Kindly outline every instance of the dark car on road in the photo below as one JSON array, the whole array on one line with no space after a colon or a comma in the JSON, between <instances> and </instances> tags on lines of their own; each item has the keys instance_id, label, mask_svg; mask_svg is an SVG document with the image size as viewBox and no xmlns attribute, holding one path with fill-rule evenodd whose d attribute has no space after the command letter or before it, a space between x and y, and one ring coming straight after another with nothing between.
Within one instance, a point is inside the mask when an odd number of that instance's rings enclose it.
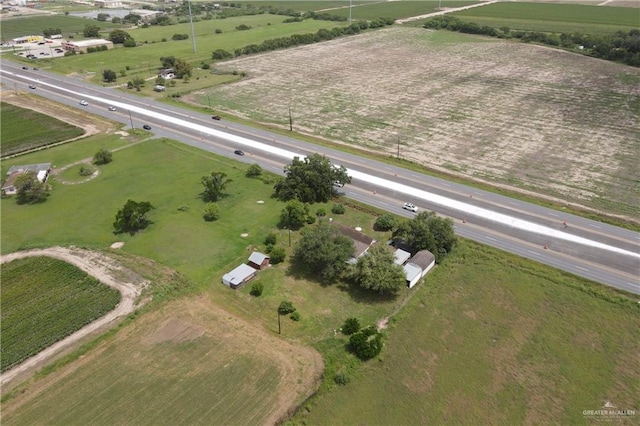
<instances>
[{"instance_id":1,"label":"dark car on road","mask_svg":"<svg viewBox=\"0 0 640 426\"><path fill-rule=\"evenodd\" d=\"M212 119L217 120L221 120L221 117L218 115L214 115L213 114Z\"/></svg>"},{"instance_id":2,"label":"dark car on road","mask_svg":"<svg viewBox=\"0 0 640 426\"><path fill-rule=\"evenodd\" d=\"M147 130L151 130L151 126L147 124L146 124L142 126L143 128L143 129Z\"/></svg>"},{"instance_id":3,"label":"dark car on road","mask_svg":"<svg viewBox=\"0 0 640 426\"><path fill-rule=\"evenodd\" d=\"M244 154L245 153L241 150L237 149L233 152L237 155L243 156Z\"/></svg>"},{"instance_id":4,"label":"dark car on road","mask_svg":"<svg viewBox=\"0 0 640 426\"><path fill-rule=\"evenodd\" d=\"M24 66L21 68L24 70L28 70L28 67Z\"/></svg>"},{"instance_id":5,"label":"dark car on road","mask_svg":"<svg viewBox=\"0 0 640 426\"><path fill-rule=\"evenodd\" d=\"M36 86L31 84L30 86L29 84L29 88L32 89L36 89Z\"/></svg>"}]
</instances>

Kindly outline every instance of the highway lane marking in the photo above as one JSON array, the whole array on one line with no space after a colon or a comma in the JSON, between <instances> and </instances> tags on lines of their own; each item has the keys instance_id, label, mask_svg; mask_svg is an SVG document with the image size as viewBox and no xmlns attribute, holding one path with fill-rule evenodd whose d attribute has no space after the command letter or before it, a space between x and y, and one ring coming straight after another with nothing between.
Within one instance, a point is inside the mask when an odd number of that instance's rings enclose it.
<instances>
[{"instance_id":1,"label":"highway lane marking","mask_svg":"<svg viewBox=\"0 0 640 426\"><path fill-rule=\"evenodd\" d=\"M589 226L600 229L603 227L593 224L589 224Z\"/></svg>"},{"instance_id":2,"label":"highway lane marking","mask_svg":"<svg viewBox=\"0 0 640 426\"><path fill-rule=\"evenodd\" d=\"M498 240L492 237L486 236L486 239L490 240L495 242L496 241Z\"/></svg>"},{"instance_id":3,"label":"highway lane marking","mask_svg":"<svg viewBox=\"0 0 640 426\"><path fill-rule=\"evenodd\" d=\"M531 250L528 250L526 251L534 255L539 256L541 255L537 252L535 252Z\"/></svg>"},{"instance_id":4,"label":"highway lane marking","mask_svg":"<svg viewBox=\"0 0 640 426\"><path fill-rule=\"evenodd\" d=\"M587 272L591 271L590 270L586 268L576 265L575 264L576 268L577 268Z\"/></svg>"}]
</instances>

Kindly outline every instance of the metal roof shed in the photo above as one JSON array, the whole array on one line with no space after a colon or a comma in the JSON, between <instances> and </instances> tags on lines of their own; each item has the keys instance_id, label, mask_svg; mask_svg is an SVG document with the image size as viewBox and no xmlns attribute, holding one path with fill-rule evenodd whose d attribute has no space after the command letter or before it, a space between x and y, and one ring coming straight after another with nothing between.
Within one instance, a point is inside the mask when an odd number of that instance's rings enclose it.
<instances>
[{"instance_id":1,"label":"metal roof shed","mask_svg":"<svg viewBox=\"0 0 640 426\"><path fill-rule=\"evenodd\" d=\"M235 289L239 287L254 277L256 273L256 269L255 269L250 266L245 264L242 264L230 272L224 275L222 279L223 284Z\"/></svg>"}]
</instances>

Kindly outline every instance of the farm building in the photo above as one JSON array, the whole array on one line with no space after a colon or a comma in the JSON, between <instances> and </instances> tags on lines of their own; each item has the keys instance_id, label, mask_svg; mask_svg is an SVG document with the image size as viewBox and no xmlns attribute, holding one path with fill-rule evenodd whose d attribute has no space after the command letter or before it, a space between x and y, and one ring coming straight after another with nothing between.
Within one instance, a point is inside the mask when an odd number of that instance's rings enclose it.
<instances>
[{"instance_id":1,"label":"farm building","mask_svg":"<svg viewBox=\"0 0 640 426\"><path fill-rule=\"evenodd\" d=\"M358 257L362 256L376 241L376 240L364 234L358 230L354 229L335 223L332 224L337 227L337 228L343 236L350 238L353 240L355 248L353 256L349 262L351 263L355 263Z\"/></svg>"},{"instance_id":2,"label":"farm building","mask_svg":"<svg viewBox=\"0 0 640 426\"><path fill-rule=\"evenodd\" d=\"M256 276L257 270L250 266L245 264L241 264L233 270L223 276L222 280L223 284L228 286L234 289L238 288Z\"/></svg>"},{"instance_id":3,"label":"farm building","mask_svg":"<svg viewBox=\"0 0 640 426\"><path fill-rule=\"evenodd\" d=\"M394 252L394 263L398 265L404 265L408 260L411 256L411 253L407 251L400 249L396 249Z\"/></svg>"},{"instance_id":4,"label":"farm building","mask_svg":"<svg viewBox=\"0 0 640 426\"><path fill-rule=\"evenodd\" d=\"M123 7L123 5L122 1L118 0L96 0L94 1L94 5L95 7L104 8L119 8Z\"/></svg>"},{"instance_id":5,"label":"farm building","mask_svg":"<svg viewBox=\"0 0 640 426\"><path fill-rule=\"evenodd\" d=\"M51 169L51 163L43 163L41 164L25 165L13 166L8 170L7 175L8 176L1 189L3 195L12 195L16 194L15 182L18 176L32 171L40 182L46 182Z\"/></svg>"},{"instance_id":6,"label":"farm building","mask_svg":"<svg viewBox=\"0 0 640 426\"><path fill-rule=\"evenodd\" d=\"M269 266L270 258L268 255L255 251L250 255L248 261L250 266L258 270L262 270Z\"/></svg>"},{"instance_id":7,"label":"farm building","mask_svg":"<svg viewBox=\"0 0 640 426\"><path fill-rule=\"evenodd\" d=\"M427 250L423 250L416 253L403 267L405 272L408 287L411 288L435 266L435 256Z\"/></svg>"},{"instance_id":8,"label":"farm building","mask_svg":"<svg viewBox=\"0 0 640 426\"><path fill-rule=\"evenodd\" d=\"M113 49L113 42L103 39L89 39L85 40L67 42L63 42L62 45L63 49L70 51L80 52L87 53L87 49L91 47L105 46L109 49Z\"/></svg>"}]
</instances>

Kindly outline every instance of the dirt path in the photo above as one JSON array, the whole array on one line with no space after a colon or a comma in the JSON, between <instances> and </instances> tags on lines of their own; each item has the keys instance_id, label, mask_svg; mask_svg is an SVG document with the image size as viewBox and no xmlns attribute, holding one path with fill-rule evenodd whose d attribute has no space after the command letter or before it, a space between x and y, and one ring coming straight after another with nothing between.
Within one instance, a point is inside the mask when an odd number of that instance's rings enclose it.
<instances>
[{"instance_id":1,"label":"dirt path","mask_svg":"<svg viewBox=\"0 0 640 426\"><path fill-rule=\"evenodd\" d=\"M15 367L0 375L0 386L4 387L18 376L25 376L32 373L53 357L68 349L83 338L94 332L112 324L116 320L129 314L142 305L137 302L142 290L148 283L110 258L100 253L84 249L57 247L32 250L5 255L0 257L0 263L33 256L46 256L56 258L74 265L105 284L121 292L121 301L113 311L91 323L64 339L47 348ZM129 279L134 282L125 281L124 277L130 278L135 276L137 279Z\"/></svg>"},{"instance_id":2,"label":"dirt path","mask_svg":"<svg viewBox=\"0 0 640 426\"><path fill-rule=\"evenodd\" d=\"M465 6L453 8L448 8L440 11L422 15L401 19L396 20L396 23L401 24L408 22L446 14L451 12L458 11L489 5L497 2L497 0L489 0L481 3Z\"/></svg>"}]
</instances>

